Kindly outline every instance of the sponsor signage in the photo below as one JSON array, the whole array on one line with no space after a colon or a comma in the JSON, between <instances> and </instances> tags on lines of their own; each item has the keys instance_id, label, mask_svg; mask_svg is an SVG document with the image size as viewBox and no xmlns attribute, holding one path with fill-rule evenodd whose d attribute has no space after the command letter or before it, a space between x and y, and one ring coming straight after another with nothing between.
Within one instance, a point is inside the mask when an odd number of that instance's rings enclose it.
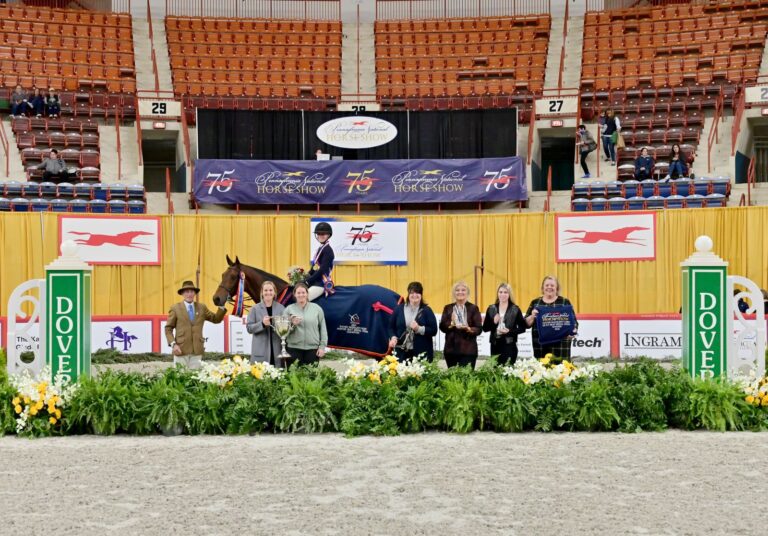
<instances>
[{"instance_id":1,"label":"sponsor signage","mask_svg":"<svg viewBox=\"0 0 768 536\"><path fill-rule=\"evenodd\" d=\"M383 119L364 116L347 116L328 121L319 126L316 132L317 137L325 143L332 146L347 149L363 149L375 147L387 144L397 137L397 128L391 123Z\"/></svg>"},{"instance_id":2,"label":"sponsor signage","mask_svg":"<svg viewBox=\"0 0 768 536\"><path fill-rule=\"evenodd\" d=\"M318 245L313 233L316 224L321 221L329 222L333 230L330 242L334 252L334 264L370 264L403 265L407 264L408 256L408 245L407 218L386 218L365 220L349 219L324 219L311 219L309 232L311 236L309 257L311 261L317 251Z\"/></svg>"},{"instance_id":3,"label":"sponsor signage","mask_svg":"<svg viewBox=\"0 0 768 536\"><path fill-rule=\"evenodd\" d=\"M655 359L674 358L681 358L682 336L682 325L680 319L619 319L619 351L621 357L646 357Z\"/></svg>"},{"instance_id":4,"label":"sponsor signage","mask_svg":"<svg viewBox=\"0 0 768 536\"><path fill-rule=\"evenodd\" d=\"M234 319L243 325L243 331L245 331L245 327L240 317L230 317L228 315L222 323L216 324L209 322L205 322L203 328L203 339L206 352L225 352L225 324L227 317L231 323ZM171 354L171 349L168 345L165 336L165 327L167 322L167 317L160 321L160 331L159 335L160 343L160 352L164 354ZM238 353L238 351L230 349L230 353ZM250 352L250 342L249 340L248 356Z\"/></svg>"},{"instance_id":5,"label":"sponsor signage","mask_svg":"<svg viewBox=\"0 0 768 536\"><path fill-rule=\"evenodd\" d=\"M91 348L90 330L91 326L91 275L89 271L77 270L48 270L46 277L46 359L51 368L52 378L60 374L72 381L77 381L81 376L90 374Z\"/></svg>"},{"instance_id":6,"label":"sponsor signage","mask_svg":"<svg viewBox=\"0 0 768 536\"><path fill-rule=\"evenodd\" d=\"M656 212L643 212L578 215L574 214L555 214L555 241L557 262L590 262L652 260L656 258Z\"/></svg>"},{"instance_id":7,"label":"sponsor signage","mask_svg":"<svg viewBox=\"0 0 768 536\"><path fill-rule=\"evenodd\" d=\"M524 161L517 157L501 158L440 160L271 161L263 160L197 160L194 169L194 195L200 202L217 204L295 204L420 203L495 202L525 200L527 196Z\"/></svg>"},{"instance_id":8,"label":"sponsor signage","mask_svg":"<svg viewBox=\"0 0 768 536\"><path fill-rule=\"evenodd\" d=\"M18 352L18 353L31 352L37 352L40 348L40 323L35 321L23 335L17 334L14 341L8 341L8 344L13 344Z\"/></svg>"},{"instance_id":9,"label":"sponsor signage","mask_svg":"<svg viewBox=\"0 0 768 536\"><path fill-rule=\"evenodd\" d=\"M68 240L75 242L79 258L90 264L127 265L159 265L161 261L161 229L159 217L134 217L128 216L112 217L59 215L59 249L63 241Z\"/></svg>"},{"instance_id":10,"label":"sponsor signage","mask_svg":"<svg viewBox=\"0 0 768 536\"><path fill-rule=\"evenodd\" d=\"M107 349L116 350L122 353L147 353L153 351L152 344L153 329L151 320L119 320L97 321L92 322L91 343L92 350Z\"/></svg>"}]
</instances>

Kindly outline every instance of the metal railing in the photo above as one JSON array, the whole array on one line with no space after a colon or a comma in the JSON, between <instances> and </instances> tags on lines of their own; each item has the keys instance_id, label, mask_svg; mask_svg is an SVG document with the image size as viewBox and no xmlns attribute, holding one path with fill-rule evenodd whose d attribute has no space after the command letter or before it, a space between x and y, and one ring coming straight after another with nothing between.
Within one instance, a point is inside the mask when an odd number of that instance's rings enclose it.
<instances>
[{"instance_id":1,"label":"metal railing","mask_svg":"<svg viewBox=\"0 0 768 536\"><path fill-rule=\"evenodd\" d=\"M6 132L5 133L4 122L0 119L0 142L2 146L5 156L5 177L9 179L9 168L10 150L10 146Z\"/></svg>"},{"instance_id":2,"label":"metal railing","mask_svg":"<svg viewBox=\"0 0 768 536\"><path fill-rule=\"evenodd\" d=\"M142 134L141 131L141 118L139 108L139 98L137 94L134 98L135 98L135 103L136 117L135 122L137 134L137 138L138 162L139 166L143 166Z\"/></svg>"},{"instance_id":3,"label":"metal railing","mask_svg":"<svg viewBox=\"0 0 768 536\"><path fill-rule=\"evenodd\" d=\"M302 20L341 20L341 0L218 0L214 2L209 0L165 0L166 15L197 17L230 18L256 18Z\"/></svg>"},{"instance_id":4,"label":"metal railing","mask_svg":"<svg viewBox=\"0 0 768 536\"><path fill-rule=\"evenodd\" d=\"M168 214L174 214L174 206L173 201L171 197L171 176L170 169L166 166L165 184Z\"/></svg>"},{"instance_id":5,"label":"metal railing","mask_svg":"<svg viewBox=\"0 0 768 536\"><path fill-rule=\"evenodd\" d=\"M387 20L422 19L459 18L504 17L510 16L543 14L551 13L551 0L497 0L493 1L483 0L376 0L375 9L375 18L380 21Z\"/></svg>"},{"instance_id":6,"label":"metal railing","mask_svg":"<svg viewBox=\"0 0 768 536\"><path fill-rule=\"evenodd\" d=\"M121 113L119 109L115 113L116 139L118 161L118 171L117 175L118 181L122 180L122 166L121 143L121 134L120 130L121 120Z\"/></svg>"},{"instance_id":7,"label":"metal railing","mask_svg":"<svg viewBox=\"0 0 768 536\"><path fill-rule=\"evenodd\" d=\"M153 27L150 0L147 0L147 12L148 26L149 38L151 49L151 56L155 87L154 86L155 91L159 91L159 77L156 57L156 53L154 45Z\"/></svg>"},{"instance_id":8,"label":"metal railing","mask_svg":"<svg viewBox=\"0 0 768 536\"><path fill-rule=\"evenodd\" d=\"M711 155L713 146L717 143L719 143L719 124L722 119L723 113L723 98L721 94L716 101L715 112L713 117L713 121L708 134L707 147L708 145L707 173L711 173Z\"/></svg>"},{"instance_id":9,"label":"metal railing","mask_svg":"<svg viewBox=\"0 0 768 536\"><path fill-rule=\"evenodd\" d=\"M562 80L565 62L565 48L568 31L569 7L570 3L566 1L565 6L565 11L563 27L563 39L561 49L559 70L558 79L558 88L562 88Z\"/></svg>"},{"instance_id":10,"label":"metal railing","mask_svg":"<svg viewBox=\"0 0 768 536\"><path fill-rule=\"evenodd\" d=\"M751 192L753 184L755 184L756 180L756 157L752 156L748 169L747 176L747 206L752 206L751 197Z\"/></svg>"},{"instance_id":11,"label":"metal railing","mask_svg":"<svg viewBox=\"0 0 768 536\"><path fill-rule=\"evenodd\" d=\"M186 117L186 111L182 108L181 120L182 132L182 136L185 153L185 164L187 168L190 168L191 154L190 140L188 128L188 123Z\"/></svg>"},{"instance_id":12,"label":"metal railing","mask_svg":"<svg viewBox=\"0 0 768 536\"><path fill-rule=\"evenodd\" d=\"M734 120L732 128L731 145L731 156L735 156L736 144L741 127L741 120L743 116L745 108L745 102L746 94L743 88L739 90L739 91L734 100L736 103L734 106Z\"/></svg>"}]
</instances>

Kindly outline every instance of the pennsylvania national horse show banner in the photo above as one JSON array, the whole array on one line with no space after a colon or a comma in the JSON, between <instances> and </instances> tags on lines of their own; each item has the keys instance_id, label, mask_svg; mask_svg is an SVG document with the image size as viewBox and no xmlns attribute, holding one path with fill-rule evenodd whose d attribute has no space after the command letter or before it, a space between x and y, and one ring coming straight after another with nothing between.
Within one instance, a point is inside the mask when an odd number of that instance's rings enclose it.
<instances>
[{"instance_id":1,"label":"pennsylvania national horse show banner","mask_svg":"<svg viewBox=\"0 0 768 536\"><path fill-rule=\"evenodd\" d=\"M198 202L220 204L321 204L495 202L527 200L524 161L518 157L502 158L439 160L334 160L328 161L196 160L194 170L194 194Z\"/></svg>"}]
</instances>

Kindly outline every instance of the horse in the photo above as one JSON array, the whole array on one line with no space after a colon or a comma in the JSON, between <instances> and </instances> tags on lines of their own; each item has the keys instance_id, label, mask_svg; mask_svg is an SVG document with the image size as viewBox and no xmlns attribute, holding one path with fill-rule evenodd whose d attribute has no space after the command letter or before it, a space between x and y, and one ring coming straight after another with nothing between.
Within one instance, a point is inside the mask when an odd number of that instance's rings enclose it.
<instances>
[{"instance_id":1,"label":"horse","mask_svg":"<svg viewBox=\"0 0 768 536\"><path fill-rule=\"evenodd\" d=\"M389 353L389 323L395 308L403 302L403 298L392 290L376 285L362 285L349 287L335 286L333 294L322 296L314 301L324 310L328 335L328 346L334 348L348 350L375 357L383 357ZM213 303L218 306L224 306L227 302L232 301L241 307L245 297L240 290L256 303L260 298L261 287L265 281L271 281L276 286L276 300L285 305L294 302L290 283L279 277L257 268L241 263L237 255L233 262L227 254L228 268L222 273L221 280L213 296Z\"/></svg>"}]
</instances>

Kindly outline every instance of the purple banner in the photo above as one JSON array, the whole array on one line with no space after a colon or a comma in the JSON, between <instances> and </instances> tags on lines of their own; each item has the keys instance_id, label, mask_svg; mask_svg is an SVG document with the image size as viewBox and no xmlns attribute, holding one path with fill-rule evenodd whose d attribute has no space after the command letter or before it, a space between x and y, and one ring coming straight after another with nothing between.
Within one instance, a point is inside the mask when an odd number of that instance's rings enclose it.
<instances>
[{"instance_id":1,"label":"purple banner","mask_svg":"<svg viewBox=\"0 0 768 536\"><path fill-rule=\"evenodd\" d=\"M319 161L213 160L197 160L194 169L194 194L198 202L220 204L308 204L407 203L492 202L527 200L524 161L518 157L501 158L441 160Z\"/></svg>"}]
</instances>

